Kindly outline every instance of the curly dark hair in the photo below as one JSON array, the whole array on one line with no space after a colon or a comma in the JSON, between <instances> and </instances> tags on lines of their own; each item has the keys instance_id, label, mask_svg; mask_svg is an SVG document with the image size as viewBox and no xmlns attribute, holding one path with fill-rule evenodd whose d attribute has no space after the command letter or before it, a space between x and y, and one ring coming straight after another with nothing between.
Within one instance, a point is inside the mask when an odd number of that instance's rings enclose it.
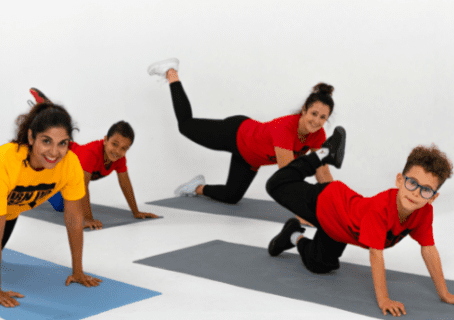
<instances>
[{"instance_id":1,"label":"curly dark hair","mask_svg":"<svg viewBox=\"0 0 454 320\"><path fill-rule=\"evenodd\" d=\"M16 132L16 138L11 141L18 144L20 149L21 145L29 145L28 136L28 130L32 130L32 137L35 139L38 134L43 132L52 127L60 127L65 128L71 141L72 139L72 133L74 130L78 130L73 123L71 117L64 107L50 102L45 102L34 105L31 109L29 113L20 115L16 120L17 129Z\"/></svg>"},{"instance_id":2,"label":"curly dark hair","mask_svg":"<svg viewBox=\"0 0 454 320\"><path fill-rule=\"evenodd\" d=\"M431 173L437 177L439 181L438 190L446 180L452 176L453 170L453 164L448 158L446 154L440 151L436 145L432 144L429 148L421 145L414 148L411 152L407 159L407 162L403 170L404 175L414 166L420 166L427 172Z\"/></svg>"}]
</instances>

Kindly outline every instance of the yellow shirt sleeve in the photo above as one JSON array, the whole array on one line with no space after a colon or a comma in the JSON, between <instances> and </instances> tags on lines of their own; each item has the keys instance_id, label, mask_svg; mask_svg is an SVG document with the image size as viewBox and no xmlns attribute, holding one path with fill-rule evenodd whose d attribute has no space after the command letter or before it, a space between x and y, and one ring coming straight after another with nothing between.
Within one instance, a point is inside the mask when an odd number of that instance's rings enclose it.
<instances>
[{"instance_id":1,"label":"yellow shirt sleeve","mask_svg":"<svg viewBox=\"0 0 454 320\"><path fill-rule=\"evenodd\" d=\"M8 196L11 191L11 187L16 181L20 171L20 162L25 155L26 158L26 151L18 153L17 148L18 148L17 144L9 143L0 146L0 216L8 215Z\"/></svg>"},{"instance_id":2,"label":"yellow shirt sleeve","mask_svg":"<svg viewBox=\"0 0 454 320\"><path fill-rule=\"evenodd\" d=\"M62 197L67 200L72 201L79 200L85 196L85 191L84 174L80 163L78 158L72 151L68 151L67 155L68 159L62 174L65 178L65 184L61 190Z\"/></svg>"}]
</instances>

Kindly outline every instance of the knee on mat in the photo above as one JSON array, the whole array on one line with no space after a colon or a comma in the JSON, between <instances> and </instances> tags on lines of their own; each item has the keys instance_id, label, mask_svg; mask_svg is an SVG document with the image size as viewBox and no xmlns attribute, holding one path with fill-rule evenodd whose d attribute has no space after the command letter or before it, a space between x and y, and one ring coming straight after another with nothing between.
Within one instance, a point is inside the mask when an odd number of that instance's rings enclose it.
<instances>
[{"instance_id":1,"label":"knee on mat","mask_svg":"<svg viewBox=\"0 0 454 320\"><path fill-rule=\"evenodd\" d=\"M329 261L322 261L313 256L309 254L311 253L306 250L309 249L305 246L312 241L307 239L303 239L298 242L297 247L298 252L300 255L303 265L311 272L317 274L325 274L335 270L339 269L340 265L338 259L329 259Z\"/></svg>"},{"instance_id":2,"label":"knee on mat","mask_svg":"<svg viewBox=\"0 0 454 320\"><path fill-rule=\"evenodd\" d=\"M228 204L237 204L242 198L242 196L238 196L234 195L235 196L226 196L224 200L223 201Z\"/></svg>"}]
</instances>

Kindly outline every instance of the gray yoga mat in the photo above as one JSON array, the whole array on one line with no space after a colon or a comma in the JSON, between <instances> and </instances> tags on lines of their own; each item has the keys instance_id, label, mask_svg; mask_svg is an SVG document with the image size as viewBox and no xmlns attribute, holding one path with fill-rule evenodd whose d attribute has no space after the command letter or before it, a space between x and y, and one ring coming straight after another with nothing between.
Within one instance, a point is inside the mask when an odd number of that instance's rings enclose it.
<instances>
[{"instance_id":1,"label":"gray yoga mat","mask_svg":"<svg viewBox=\"0 0 454 320\"><path fill-rule=\"evenodd\" d=\"M379 319L388 319L393 316L384 317L376 302L370 267L341 262L340 269L325 275L319 275L311 273L303 266L299 255L285 252L277 257L270 257L266 249L250 246L230 243L218 240L136 261L136 263L192 275L241 287L286 297L320 304ZM449 305L440 301L432 281L429 277L387 270L386 275L390 298L404 303L407 313L404 319L454 319L454 305ZM454 292L454 281L448 280L447 285L450 292Z\"/></svg>"},{"instance_id":2,"label":"gray yoga mat","mask_svg":"<svg viewBox=\"0 0 454 320\"><path fill-rule=\"evenodd\" d=\"M227 204L213 200L211 198L200 196L195 197L179 197L164 199L146 203L160 206L188 210L216 214L240 217L285 223L289 218L294 218L295 215L280 205L273 201L243 198L237 205Z\"/></svg>"},{"instance_id":3,"label":"gray yoga mat","mask_svg":"<svg viewBox=\"0 0 454 320\"><path fill-rule=\"evenodd\" d=\"M155 219L135 219L130 211L96 204L91 204L92 211L94 219L100 220L103 225L103 229L124 225L141 222L152 220L157 220ZM48 201L35 208L21 213L21 215L49 222L60 225L65 226L64 216L63 212L56 212ZM90 230L86 227L85 231Z\"/></svg>"}]
</instances>

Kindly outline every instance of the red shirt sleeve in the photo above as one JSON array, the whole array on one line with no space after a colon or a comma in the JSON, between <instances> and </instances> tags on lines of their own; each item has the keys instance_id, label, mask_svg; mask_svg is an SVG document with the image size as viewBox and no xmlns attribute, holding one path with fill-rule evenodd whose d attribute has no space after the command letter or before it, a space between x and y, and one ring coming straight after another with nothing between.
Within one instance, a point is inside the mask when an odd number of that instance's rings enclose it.
<instances>
[{"instance_id":1,"label":"red shirt sleeve","mask_svg":"<svg viewBox=\"0 0 454 320\"><path fill-rule=\"evenodd\" d=\"M116 165L115 171L118 173L122 173L127 171L126 161L126 157L123 157L115 162L116 164Z\"/></svg>"},{"instance_id":2,"label":"red shirt sleeve","mask_svg":"<svg viewBox=\"0 0 454 320\"><path fill-rule=\"evenodd\" d=\"M419 210L425 210L418 213L418 218L417 227L410 232L410 236L415 240L422 246L431 246L435 245L433 233L433 225L432 227L433 219L433 206L428 206Z\"/></svg>"},{"instance_id":3,"label":"red shirt sleeve","mask_svg":"<svg viewBox=\"0 0 454 320\"><path fill-rule=\"evenodd\" d=\"M83 170L89 173L93 173L95 169L98 157L98 155L92 150L90 148L91 145L85 144L87 145L80 145L76 143L72 142L70 145L70 149L76 154L79 160Z\"/></svg>"}]
</instances>

